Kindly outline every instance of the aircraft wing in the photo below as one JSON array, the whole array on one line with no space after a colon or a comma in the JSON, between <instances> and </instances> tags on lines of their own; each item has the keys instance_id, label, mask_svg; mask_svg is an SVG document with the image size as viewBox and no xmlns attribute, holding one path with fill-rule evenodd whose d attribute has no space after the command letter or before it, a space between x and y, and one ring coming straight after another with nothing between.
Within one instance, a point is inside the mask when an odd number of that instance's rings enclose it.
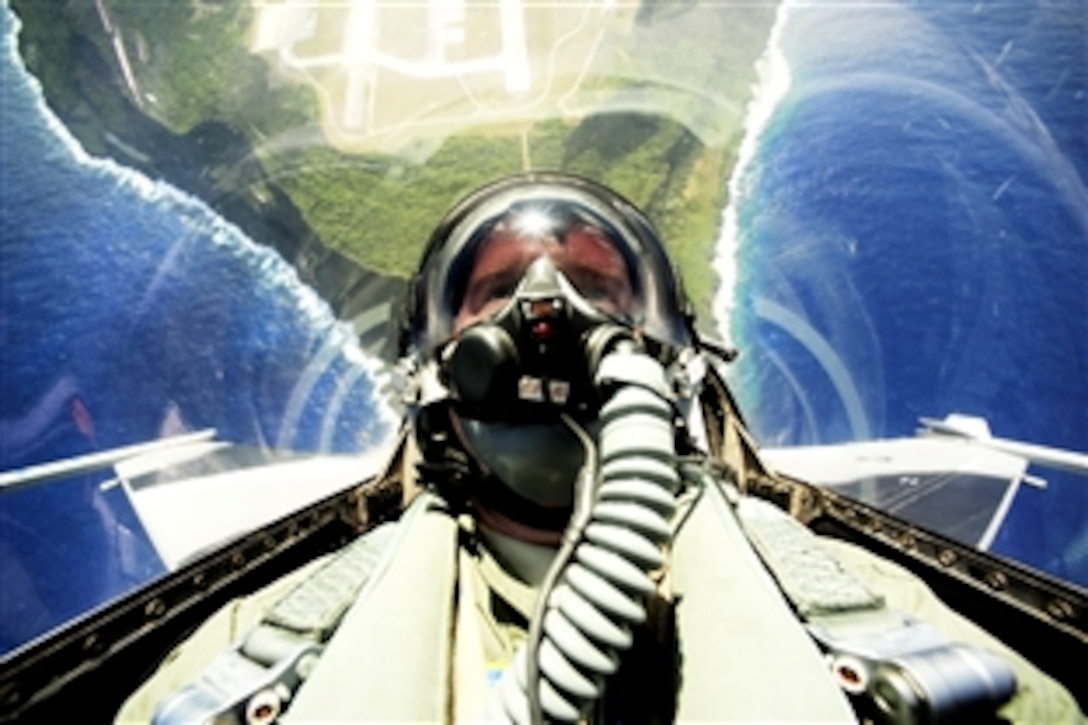
<instances>
[{"instance_id":1,"label":"aircraft wing","mask_svg":"<svg viewBox=\"0 0 1088 725\"><path fill-rule=\"evenodd\" d=\"M387 455L384 447L363 455L311 455L237 446L209 439L155 451L121 461L114 466L117 476L114 483L122 485L156 552L171 572L205 552L247 534L332 495L348 489L374 475Z\"/></svg>"},{"instance_id":2,"label":"aircraft wing","mask_svg":"<svg viewBox=\"0 0 1088 725\"><path fill-rule=\"evenodd\" d=\"M924 428L918 437L787 448L763 448L763 460L782 474L830 488L856 500L982 550L989 549L1022 482L1035 483L1035 479L1027 475L1029 459L1015 452L986 445L982 430L989 431L984 420L953 415L936 425L923 418ZM967 435L964 430L976 431L980 436Z\"/></svg>"},{"instance_id":3,"label":"aircraft wing","mask_svg":"<svg viewBox=\"0 0 1088 725\"><path fill-rule=\"evenodd\" d=\"M217 550L372 478L388 455L389 446L375 446L370 454L348 455L303 453L239 445L215 439L215 430L203 430L0 473L0 493L6 506L36 511L35 527L22 526L10 516L0 519L0 560L11 577L12 602L27 601L34 618L13 610L0 631L0 652L22 644L75 617L173 572L213 550ZM52 534L60 532L80 545L68 556L50 544ZM26 552L32 565L23 566L13 552Z\"/></svg>"}]
</instances>

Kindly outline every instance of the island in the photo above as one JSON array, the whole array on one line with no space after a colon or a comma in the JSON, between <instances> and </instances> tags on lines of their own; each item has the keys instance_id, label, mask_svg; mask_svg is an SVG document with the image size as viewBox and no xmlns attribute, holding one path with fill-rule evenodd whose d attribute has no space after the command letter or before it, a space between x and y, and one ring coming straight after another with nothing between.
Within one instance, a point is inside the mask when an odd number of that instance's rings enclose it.
<instances>
[{"instance_id":1,"label":"island","mask_svg":"<svg viewBox=\"0 0 1088 725\"><path fill-rule=\"evenodd\" d=\"M456 199L485 181L522 169L556 169L581 173L610 185L642 207L662 232L706 330L717 281L712 264L745 114L776 11L774 5L705 3L535 3L507 0L485 3L292 3L285 0L190 0L186 2L10 0L22 24L19 50L53 111L89 153L114 159L201 198L256 242L273 246L344 320L352 320L373 351L389 360L396 352L389 318L398 312L399 291L413 270L433 225Z\"/></svg>"}]
</instances>

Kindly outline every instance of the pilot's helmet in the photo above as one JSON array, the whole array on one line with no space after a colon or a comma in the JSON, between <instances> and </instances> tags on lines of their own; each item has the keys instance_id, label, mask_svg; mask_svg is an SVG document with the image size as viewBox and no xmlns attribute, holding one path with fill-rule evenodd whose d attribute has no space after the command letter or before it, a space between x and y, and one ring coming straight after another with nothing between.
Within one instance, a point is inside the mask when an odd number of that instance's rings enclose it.
<instances>
[{"instance_id":1,"label":"pilot's helmet","mask_svg":"<svg viewBox=\"0 0 1088 725\"><path fill-rule=\"evenodd\" d=\"M549 405L523 401L520 381L553 377L570 381L570 400L578 401L576 375L554 375L548 366L570 364L569 374L577 372L579 354L534 358L534 348L517 347L513 384L491 385L502 373L470 356L465 384L485 389L474 408L458 390L450 362L477 332L487 353L489 341L510 333L509 319L517 318L515 337L524 342L526 321L520 312L535 299L571 306L563 328L568 334L576 317L580 341L600 330L618 330L666 364L695 345L690 309L661 241L645 216L617 193L583 178L557 173L531 173L504 178L480 189L458 203L436 227L412 285L401 339L402 353L415 373L416 434L427 459L429 443L438 441L439 456L455 444L487 475L465 477L474 481L466 493L482 522L523 540L556 541L571 513L574 481L585 459L584 442L569 428L572 415L591 437L596 433L598 406ZM433 424L443 431L435 437L426 432ZM437 391L435 395L418 392L428 386ZM517 393L491 395L500 389ZM542 368L528 371L529 361ZM556 330L555 338L570 338Z\"/></svg>"},{"instance_id":2,"label":"pilot's helmet","mask_svg":"<svg viewBox=\"0 0 1088 725\"><path fill-rule=\"evenodd\" d=\"M690 307L662 243L650 222L635 206L610 189L587 179L567 174L537 172L507 177L478 189L454 206L434 231L412 286L401 344L402 352L422 360L430 357L461 328L498 308L515 288L529 264L545 254L584 299L645 336L679 351L693 345Z\"/></svg>"}]
</instances>

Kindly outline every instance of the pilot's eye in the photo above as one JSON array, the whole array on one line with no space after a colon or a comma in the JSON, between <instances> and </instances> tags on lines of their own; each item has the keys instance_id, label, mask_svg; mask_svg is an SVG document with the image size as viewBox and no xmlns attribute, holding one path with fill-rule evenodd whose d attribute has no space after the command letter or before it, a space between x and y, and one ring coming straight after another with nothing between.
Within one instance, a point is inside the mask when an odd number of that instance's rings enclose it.
<instances>
[{"instance_id":1,"label":"pilot's eye","mask_svg":"<svg viewBox=\"0 0 1088 725\"><path fill-rule=\"evenodd\" d=\"M481 291L481 295L484 300L488 301L500 299L507 299L512 296L516 288L514 279L505 278L503 279L495 279L489 282Z\"/></svg>"},{"instance_id":2,"label":"pilot's eye","mask_svg":"<svg viewBox=\"0 0 1088 725\"><path fill-rule=\"evenodd\" d=\"M594 280L590 283L585 285L579 291L588 299L595 301L613 299L613 293L612 286L600 280Z\"/></svg>"},{"instance_id":3,"label":"pilot's eye","mask_svg":"<svg viewBox=\"0 0 1088 725\"><path fill-rule=\"evenodd\" d=\"M465 306L472 310L477 311L492 303L509 299L515 292L518 280L515 276L507 274L491 275L482 279L474 280L470 287L466 292L465 299Z\"/></svg>"},{"instance_id":4,"label":"pilot's eye","mask_svg":"<svg viewBox=\"0 0 1088 725\"><path fill-rule=\"evenodd\" d=\"M571 282L582 296L588 301L603 311L613 314L624 314L629 312L630 300L630 287L625 279L618 279L589 270L577 270L571 272Z\"/></svg>"}]
</instances>

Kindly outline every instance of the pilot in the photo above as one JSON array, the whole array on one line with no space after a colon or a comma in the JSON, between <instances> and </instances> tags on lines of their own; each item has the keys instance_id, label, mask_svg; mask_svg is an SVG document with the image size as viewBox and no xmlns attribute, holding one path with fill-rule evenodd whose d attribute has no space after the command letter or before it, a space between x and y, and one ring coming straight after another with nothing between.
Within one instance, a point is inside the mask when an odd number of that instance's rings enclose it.
<instances>
[{"instance_id":1,"label":"pilot","mask_svg":"<svg viewBox=\"0 0 1088 725\"><path fill-rule=\"evenodd\" d=\"M556 173L531 173L499 180L469 195L438 224L411 285L402 339L406 433L383 479L403 486L404 507L396 522L376 526L342 550L224 608L178 649L124 706L118 721L447 721L778 721L935 720L994 715L1017 721L1077 721L1080 713L1067 692L999 641L942 605L916 577L861 549L816 536L771 504L743 495L736 484L755 456L715 374L721 355L699 339L687 301L658 236L644 215L614 192L588 180Z\"/></svg>"}]
</instances>

